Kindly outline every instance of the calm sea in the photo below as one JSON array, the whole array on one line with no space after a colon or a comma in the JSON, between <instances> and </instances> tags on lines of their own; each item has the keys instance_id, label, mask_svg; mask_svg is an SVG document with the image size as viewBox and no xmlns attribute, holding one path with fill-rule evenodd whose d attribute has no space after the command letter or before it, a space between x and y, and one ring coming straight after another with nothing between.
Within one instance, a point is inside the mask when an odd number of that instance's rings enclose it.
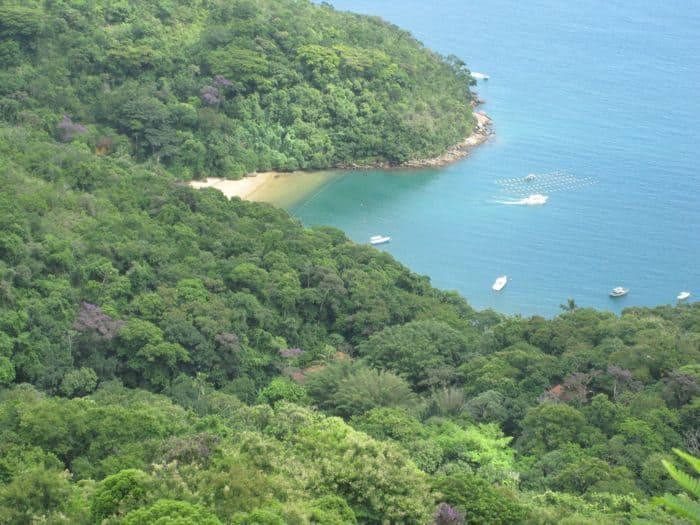
<instances>
[{"instance_id":1,"label":"calm sea","mask_svg":"<svg viewBox=\"0 0 700 525\"><path fill-rule=\"evenodd\" d=\"M508 313L555 315L568 297L578 304L618 312L625 306L673 303L683 289L700 298L700 10L696 1L550 0L435 0L334 0L337 9L377 15L410 31L423 43L441 53L461 56L472 70L490 74L490 81L479 83L478 94L488 102L482 108L494 118L496 136L467 159L443 169L413 171L356 173L337 177L288 209L307 225L326 224L342 228L354 241L365 242L374 234L391 235L392 242L382 247L416 272L430 276L435 286L459 291L473 306ZM534 192L550 197L545 206L508 205ZM496 276L508 274L510 283L499 295L490 289ZM617 285L631 288L628 296L614 300L607 293ZM520 180L532 172L538 178L528 183Z\"/></svg>"}]
</instances>

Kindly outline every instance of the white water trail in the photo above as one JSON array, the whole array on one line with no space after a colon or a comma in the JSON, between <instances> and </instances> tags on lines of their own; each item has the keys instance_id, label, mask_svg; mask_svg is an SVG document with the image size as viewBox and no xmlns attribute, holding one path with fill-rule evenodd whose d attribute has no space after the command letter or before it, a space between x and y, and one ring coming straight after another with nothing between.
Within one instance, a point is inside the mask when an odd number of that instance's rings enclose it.
<instances>
[{"instance_id":1,"label":"white water trail","mask_svg":"<svg viewBox=\"0 0 700 525\"><path fill-rule=\"evenodd\" d=\"M504 200L496 201L494 202L498 204L513 205L524 205L531 206L544 205L547 201L549 197L545 195L539 194L533 194L521 199Z\"/></svg>"}]
</instances>

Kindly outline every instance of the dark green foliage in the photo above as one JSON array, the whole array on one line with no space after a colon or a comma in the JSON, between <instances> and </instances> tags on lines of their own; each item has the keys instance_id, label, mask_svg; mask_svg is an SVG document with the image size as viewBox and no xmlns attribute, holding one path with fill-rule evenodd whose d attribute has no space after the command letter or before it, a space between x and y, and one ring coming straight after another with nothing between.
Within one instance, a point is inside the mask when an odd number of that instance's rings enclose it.
<instances>
[{"instance_id":1,"label":"dark green foliage","mask_svg":"<svg viewBox=\"0 0 700 525\"><path fill-rule=\"evenodd\" d=\"M5 70L0 79L0 107L12 123L35 124L66 140L77 139L102 154L114 154L124 144L137 159L159 162L186 178L217 174L236 177L250 171L271 169L284 170L325 167L342 164L384 161L397 162L439 154L468 135L473 127L469 76L463 63L447 60L426 49L410 35L381 20L344 13L306 1L268 0L256 2L236 1L227 6L206 3L147 1L115 3L103 0L88 3L72 0L23 6L6 5L0 8L0 62ZM99 176L86 166L81 175L85 189ZM82 137L66 132L65 122L80 123Z\"/></svg>"},{"instance_id":2,"label":"dark green foliage","mask_svg":"<svg viewBox=\"0 0 700 525\"><path fill-rule=\"evenodd\" d=\"M181 181L200 175L237 175L256 169L293 169L434 155L472 129L468 72L457 58L441 59L400 30L377 19L336 12L329 6L283 0L212 2L69 0L4 4L0 8L0 474L0 522L5 523L418 523L440 520L473 523L587 523L672 522L660 509L647 507L648 496L673 487L662 463L671 448L700 449L700 303L625 310L621 316L570 305L552 320L476 312L456 293L438 291L383 252L354 244L333 227L304 228L282 210L187 187Z\"/></svg>"},{"instance_id":3,"label":"dark green foliage","mask_svg":"<svg viewBox=\"0 0 700 525\"><path fill-rule=\"evenodd\" d=\"M291 475L232 456L221 464L216 457L222 440L246 427L281 437L297 432L300 413L271 412L269 408L245 412L233 393L248 402L307 402L326 412L350 418L360 431L401 446L401 461L426 475L450 476L468 472L487 483L534 490L556 490L574 497L625 496L635 501L668 486L658 462L669 448L697 444L697 398L693 365L700 357L697 333L700 311L693 303L678 310L632 310L617 318L578 308L552 320L508 318L473 311L462 299L436 290L383 253L350 243L341 232L330 228L307 230L273 207L226 199L213 190L195 191L175 184L167 173L152 173L124 159L96 156L80 147L81 134L68 143L55 144L49 135L20 127L0 129L4 182L0 220L7 236L0 271L0 355L6 383L30 382L43 391L75 399L45 397L23 387L4 394L1 405L3 452L18 459L0 463L0 478L9 491L47 477L26 478L18 473L70 470L73 481L50 475L60 496L69 487L68 503L51 503L52 511L87 517L87 503L73 505L77 481L99 480L132 468L154 477L142 509L165 498L202 505L223 520L263 512L266 495ZM361 498L353 481L342 496L360 523L375 520L384 511ZM676 346L651 367L634 361L641 345L657 339L662 349L671 336ZM323 492L311 491L293 512L334 521L333 513L310 504L336 481L322 479ZM91 163L101 175L85 190L76 187L74 165ZM158 460L179 466L162 480L149 470ZM180 406L132 391L133 386L164 393ZM194 467L213 469L189 478L184 488L174 481ZM136 510L114 499L115 517ZM387 508L398 508L388 485L383 487ZM545 514L558 515L564 500L556 498ZM411 509L412 516L434 514L434 506ZM584 505L574 512L591 517L601 510ZM206 502L187 499L198 490L212 495ZM264 511L287 519L291 508ZM303 446L330 460L311 440ZM7 517L25 510L4 508ZM513 459L512 436L520 456Z\"/></svg>"},{"instance_id":4,"label":"dark green foliage","mask_svg":"<svg viewBox=\"0 0 700 525\"><path fill-rule=\"evenodd\" d=\"M428 388L432 386L442 386L453 383L456 378L456 367L473 347L468 337L443 322L431 320L429 321L417 321L397 327L389 327L373 335L364 343L359 346L360 353L374 367L392 370L403 375L417 388Z\"/></svg>"}]
</instances>

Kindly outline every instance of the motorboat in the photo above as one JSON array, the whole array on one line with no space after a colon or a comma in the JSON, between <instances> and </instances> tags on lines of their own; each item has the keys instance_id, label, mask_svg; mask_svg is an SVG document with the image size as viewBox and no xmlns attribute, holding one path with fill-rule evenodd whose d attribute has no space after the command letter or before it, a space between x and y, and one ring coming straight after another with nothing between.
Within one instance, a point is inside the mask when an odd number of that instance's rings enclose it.
<instances>
[{"instance_id":1,"label":"motorboat","mask_svg":"<svg viewBox=\"0 0 700 525\"><path fill-rule=\"evenodd\" d=\"M688 299L691 295L691 293L686 291L683 291L678 294L677 299L678 301L682 301Z\"/></svg>"},{"instance_id":2,"label":"motorboat","mask_svg":"<svg viewBox=\"0 0 700 525\"><path fill-rule=\"evenodd\" d=\"M548 196L541 194L533 194L521 200L521 204L532 205L545 205L548 199Z\"/></svg>"},{"instance_id":3,"label":"motorboat","mask_svg":"<svg viewBox=\"0 0 700 525\"><path fill-rule=\"evenodd\" d=\"M472 71L471 74L472 78L476 80L489 80L490 76L484 73L476 72Z\"/></svg>"},{"instance_id":4,"label":"motorboat","mask_svg":"<svg viewBox=\"0 0 700 525\"><path fill-rule=\"evenodd\" d=\"M375 235L371 237L370 238L370 244L375 245L377 245L387 243L391 240L390 236L379 235Z\"/></svg>"},{"instance_id":5,"label":"motorboat","mask_svg":"<svg viewBox=\"0 0 700 525\"><path fill-rule=\"evenodd\" d=\"M533 181L537 178L536 175L531 173L524 177L523 181L529 182Z\"/></svg>"},{"instance_id":6,"label":"motorboat","mask_svg":"<svg viewBox=\"0 0 700 525\"><path fill-rule=\"evenodd\" d=\"M495 281L492 286L492 290L496 291L497 292L501 291L506 285L508 281L508 280L507 276L503 275L505 276L499 276Z\"/></svg>"},{"instance_id":7,"label":"motorboat","mask_svg":"<svg viewBox=\"0 0 700 525\"><path fill-rule=\"evenodd\" d=\"M610 297L621 297L626 295L629 293L629 289L627 288L622 287L618 286L618 287L613 288L610 293Z\"/></svg>"}]
</instances>

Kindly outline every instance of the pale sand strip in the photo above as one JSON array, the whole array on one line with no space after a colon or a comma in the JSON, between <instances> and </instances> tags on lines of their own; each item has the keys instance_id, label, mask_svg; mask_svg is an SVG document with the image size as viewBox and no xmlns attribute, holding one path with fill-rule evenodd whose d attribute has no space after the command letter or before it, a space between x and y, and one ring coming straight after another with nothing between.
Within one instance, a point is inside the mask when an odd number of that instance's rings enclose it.
<instances>
[{"instance_id":1,"label":"pale sand strip","mask_svg":"<svg viewBox=\"0 0 700 525\"><path fill-rule=\"evenodd\" d=\"M255 192L279 174L275 172L259 172L255 177L244 177L238 180L232 180L214 177L210 177L202 181L192 181L188 184L194 188L198 189L208 187L212 187L221 191L227 198L238 197L242 199L250 199Z\"/></svg>"},{"instance_id":2,"label":"pale sand strip","mask_svg":"<svg viewBox=\"0 0 700 525\"><path fill-rule=\"evenodd\" d=\"M273 188L277 186L287 189L288 175L306 175L308 179L314 173L323 175L320 180L312 180L309 187L316 187L327 179L328 170L317 172L293 172L289 173L269 172L259 172L253 177L248 176L238 180L232 180L214 177L210 177L202 181L192 181L188 184L194 188L212 187L218 189L228 198L237 197L248 200L274 201L279 200L279 196L271 198L266 191L257 192L265 187ZM414 160L405 163L397 167L421 168L442 166L468 156L472 149L486 141L492 133L490 117L482 111L475 111L474 115L477 121L477 126L473 133L462 142L448 149L444 154L432 159ZM348 169L393 168L387 163L377 163L371 166L344 166L340 169ZM281 177L280 184L271 185L270 182Z\"/></svg>"}]
</instances>

